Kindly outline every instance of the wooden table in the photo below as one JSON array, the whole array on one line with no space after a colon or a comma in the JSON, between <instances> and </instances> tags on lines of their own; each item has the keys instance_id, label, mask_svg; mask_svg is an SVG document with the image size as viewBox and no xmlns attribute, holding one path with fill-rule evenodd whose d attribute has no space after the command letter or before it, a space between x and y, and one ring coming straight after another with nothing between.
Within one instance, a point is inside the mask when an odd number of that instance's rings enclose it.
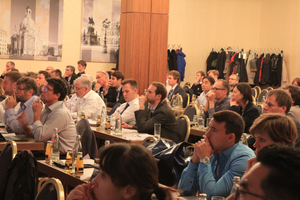
<instances>
[{"instance_id":1,"label":"wooden table","mask_svg":"<svg viewBox=\"0 0 300 200\"><path fill-rule=\"evenodd\" d=\"M95 137L104 140L109 140L112 142L121 142L128 143L141 144L145 138L149 137L150 136L154 136L144 133L138 133L137 130L131 129L123 129L122 132L122 136L117 136L108 131L108 133L103 130L98 130L100 129L92 126L91 125L91 129L94 131Z\"/></svg>"},{"instance_id":2,"label":"wooden table","mask_svg":"<svg viewBox=\"0 0 300 200\"><path fill-rule=\"evenodd\" d=\"M199 130L196 128L191 128L190 131L190 135L193 135L201 137L204 135L205 135L206 131L206 128L203 129L205 130Z\"/></svg>"},{"instance_id":3,"label":"wooden table","mask_svg":"<svg viewBox=\"0 0 300 200\"><path fill-rule=\"evenodd\" d=\"M34 138L31 138L24 136L25 137L29 140L27 141L14 141L16 142L18 151L25 150L31 150L31 151L35 150L39 150L44 151L45 149L44 142L36 142ZM8 142L4 141L2 142L0 142L0 151L2 151L2 150L6 144ZM18 136L20 136L19 134Z\"/></svg>"}]
</instances>

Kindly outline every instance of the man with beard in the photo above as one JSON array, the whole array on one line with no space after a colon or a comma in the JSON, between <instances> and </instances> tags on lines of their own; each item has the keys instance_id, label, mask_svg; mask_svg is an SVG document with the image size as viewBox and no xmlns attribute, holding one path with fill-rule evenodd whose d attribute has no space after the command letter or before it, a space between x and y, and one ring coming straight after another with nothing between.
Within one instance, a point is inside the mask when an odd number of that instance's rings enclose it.
<instances>
[{"instance_id":1,"label":"man with beard","mask_svg":"<svg viewBox=\"0 0 300 200\"><path fill-rule=\"evenodd\" d=\"M148 89L148 90L145 96L139 96L139 110L135 111L136 125L139 133L143 133L154 134L154 123L161 123L161 137L169 139L176 143L179 142L179 135L177 131L177 126L175 117L171 109L164 100L167 94L166 88L162 83L156 82L152 82ZM145 103L146 99L149 104L150 104L150 108L145 109Z\"/></svg>"},{"instance_id":2,"label":"man with beard","mask_svg":"<svg viewBox=\"0 0 300 200\"><path fill-rule=\"evenodd\" d=\"M7 129L8 127L15 133L23 133L24 131L22 127L20 127L18 118L16 117L21 113L23 113L26 117L28 120L28 122L31 126L33 123L33 116L32 103L39 98L35 95L37 95L37 84L35 80L31 78L27 77L21 77L17 82L16 88L12 95L7 98L5 103L6 107L6 110L4 114L4 122ZM19 101L21 103L20 107L16 113L15 108Z\"/></svg>"},{"instance_id":3,"label":"man with beard","mask_svg":"<svg viewBox=\"0 0 300 200\"><path fill-rule=\"evenodd\" d=\"M15 92L16 84L17 80L21 78L23 76L18 72L14 71L12 72L13 71L6 73L4 80L2 84L2 86L5 92L5 95L11 96ZM5 103L7 98L0 102L0 120L4 122L2 118L3 118L6 109L6 105ZM17 104L15 107L15 112L17 112L19 110L20 104Z\"/></svg>"}]
</instances>

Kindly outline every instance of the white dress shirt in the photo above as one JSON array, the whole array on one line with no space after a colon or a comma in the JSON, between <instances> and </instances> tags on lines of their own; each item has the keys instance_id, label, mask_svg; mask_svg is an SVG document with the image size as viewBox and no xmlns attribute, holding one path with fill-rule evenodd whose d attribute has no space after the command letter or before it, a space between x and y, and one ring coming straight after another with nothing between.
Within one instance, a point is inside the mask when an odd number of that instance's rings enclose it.
<instances>
[{"instance_id":1,"label":"white dress shirt","mask_svg":"<svg viewBox=\"0 0 300 200\"><path fill-rule=\"evenodd\" d=\"M207 93L211 92L211 90L206 93L204 91L200 94L198 98L200 102L200 106L201 105L205 106L207 102L207 100L205 96L207 95L205 94L209 94Z\"/></svg>"},{"instance_id":2,"label":"white dress shirt","mask_svg":"<svg viewBox=\"0 0 300 200\"><path fill-rule=\"evenodd\" d=\"M5 118L3 118L6 108L5 102L7 98L7 97L2 101L0 103L0 121L5 123ZM20 101L15 107L14 109L17 113L20 108Z\"/></svg>"},{"instance_id":3,"label":"white dress shirt","mask_svg":"<svg viewBox=\"0 0 300 200\"><path fill-rule=\"evenodd\" d=\"M77 102L78 98L76 94L77 93L74 93L71 98L66 101L65 104L66 102L66 107L70 110L72 110L70 109L76 105L76 100Z\"/></svg>"},{"instance_id":4,"label":"white dress shirt","mask_svg":"<svg viewBox=\"0 0 300 200\"><path fill-rule=\"evenodd\" d=\"M86 119L90 119L96 121L97 119L97 115L101 115L102 111L103 110L106 114L106 108L105 104L98 94L92 90L90 90L86 95L81 98L78 98L78 99L75 104L71 109L72 115L72 117L76 116L77 118L77 113L75 113L79 111L85 113L85 117Z\"/></svg>"},{"instance_id":5,"label":"white dress shirt","mask_svg":"<svg viewBox=\"0 0 300 200\"><path fill-rule=\"evenodd\" d=\"M130 101L122 104L121 104L111 116L112 116L116 118L119 112L121 113L124 109L128 102L129 107L127 107L125 111L121 114L122 118L122 122L124 122L128 124L129 125L133 126L137 123L136 122L134 111L139 110L139 102L138 98L136 98Z\"/></svg>"}]
</instances>

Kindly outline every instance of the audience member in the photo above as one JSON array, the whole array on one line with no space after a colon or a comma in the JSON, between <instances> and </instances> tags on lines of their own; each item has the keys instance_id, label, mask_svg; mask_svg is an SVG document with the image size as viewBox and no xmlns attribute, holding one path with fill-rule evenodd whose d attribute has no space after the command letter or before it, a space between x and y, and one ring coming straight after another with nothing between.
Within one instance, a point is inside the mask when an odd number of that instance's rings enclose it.
<instances>
[{"instance_id":1,"label":"audience member","mask_svg":"<svg viewBox=\"0 0 300 200\"><path fill-rule=\"evenodd\" d=\"M21 113L26 116L29 125L33 124L34 120L33 116L32 103L38 99L37 94L37 85L36 80L32 79L34 78L23 77L19 79L18 78L16 89L12 96L9 96L6 101L6 110L4 116L4 120L3 120L7 128L11 129L14 133L23 133L24 131L22 127L20 127L19 122L17 116ZM18 102L21 102L19 110L15 113L15 107L17 106Z\"/></svg>"},{"instance_id":2,"label":"audience member","mask_svg":"<svg viewBox=\"0 0 300 200\"><path fill-rule=\"evenodd\" d=\"M84 60L80 60L77 62L78 66L78 70L79 72L77 74L78 78L79 77L83 74L85 74L85 71L87 64Z\"/></svg>"},{"instance_id":3,"label":"audience member","mask_svg":"<svg viewBox=\"0 0 300 200\"><path fill-rule=\"evenodd\" d=\"M11 71L11 69L15 68L15 63L11 61L10 61L6 63L6 68L2 73L0 77L0 78L4 79L4 77L6 73Z\"/></svg>"},{"instance_id":4,"label":"audience member","mask_svg":"<svg viewBox=\"0 0 300 200\"><path fill-rule=\"evenodd\" d=\"M68 94L67 95L71 94L70 93L70 86L66 79L62 77L62 74L61 70L57 69L56 69L52 71L51 76L55 78L59 78L63 80L63 81L66 85L68 89Z\"/></svg>"},{"instance_id":5,"label":"audience member","mask_svg":"<svg viewBox=\"0 0 300 200\"><path fill-rule=\"evenodd\" d=\"M45 71L49 73L50 75L54 69L52 66L48 66Z\"/></svg>"},{"instance_id":6,"label":"audience member","mask_svg":"<svg viewBox=\"0 0 300 200\"><path fill-rule=\"evenodd\" d=\"M232 100L228 97L229 91L229 86L228 82L222 79L218 79L214 84L211 90L213 90L207 94L206 95L207 102L204 108L207 117L211 118L213 113L218 111L225 110L229 110L230 108L230 100Z\"/></svg>"},{"instance_id":7,"label":"audience member","mask_svg":"<svg viewBox=\"0 0 300 200\"><path fill-rule=\"evenodd\" d=\"M230 76L228 80L230 89L230 92L228 96L231 98L232 96L233 90L237 83L238 85L239 81L239 76L235 74L234 74L230 75Z\"/></svg>"},{"instance_id":8,"label":"audience member","mask_svg":"<svg viewBox=\"0 0 300 200\"><path fill-rule=\"evenodd\" d=\"M194 83L191 88L193 90L193 94L196 94L194 95L199 96L202 92L202 83L204 76L205 78L205 73L202 71L198 71L196 74L196 79Z\"/></svg>"},{"instance_id":9,"label":"audience member","mask_svg":"<svg viewBox=\"0 0 300 200\"><path fill-rule=\"evenodd\" d=\"M254 152L248 147L240 142L240 139L244 129L244 122L241 116L232 111L227 110L214 113L213 118L209 125L209 129L205 134L204 139L195 143L195 148L193 156L187 168L182 173L178 188L182 190L184 194L190 195L195 193L199 190L203 193L207 194L207 199L211 199L212 196L220 196L227 197L230 193L233 183L233 176L242 176L246 170L247 166L247 160L255 156Z\"/></svg>"},{"instance_id":10,"label":"audience member","mask_svg":"<svg viewBox=\"0 0 300 200\"><path fill-rule=\"evenodd\" d=\"M77 76L75 72L75 67L70 65L69 65L67 66L66 67L64 76L63 74L63 78L65 78L65 80L70 84L68 85L73 85L74 80L78 77Z\"/></svg>"},{"instance_id":11,"label":"audience member","mask_svg":"<svg viewBox=\"0 0 300 200\"><path fill-rule=\"evenodd\" d=\"M211 93L211 89L215 82L215 80L211 77L207 76L203 78L202 87L203 92L202 92L198 98L200 102L200 106L201 105L205 106L207 102L206 96L210 91Z\"/></svg>"},{"instance_id":12,"label":"audience member","mask_svg":"<svg viewBox=\"0 0 300 200\"><path fill-rule=\"evenodd\" d=\"M43 86L47 84L46 78L47 79L51 77L51 75L47 72L42 70L38 72L38 76L37 81L38 91L37 96L41 97L40 96L41 94L41 90Z\"/></svg>"},{"instance_id":13,"label":"audience member","mask_svg":"<svg viewBox=\"0 0 300 200\"><path fill-rule=\"evenodd\" d=\"M5 92L2 86L2 85L4 81L4 80L0 78L0 102L4 100L6 97Z\"/></svg>"},{"instance_id":14,"label":"audience member","mask_svg":"<svg viewBox=\"0 0 300 200\"><path fill-rule=\"evenodd\" d=\"M118 68L111 68L110 72L112 73L118 70L116 69Z\"/></svg>"},{"instance_id":15,"label":"audience member","mask_svg":"<svg viewBox=\"0 0 300 200\"><path fill-rule=\"evenodd\" d=\"M15 90L17 83L16 83L22 76L23 75L18 72L7 72L5 76L4 80L2 84L2 87L5 92L6 95L11 96L15 93ZM6 106L6 100L8 97L7 98L2 101L1 100L0 107L0 118L2 122L4 121L3 116L5 112ZM18 111L20 107L20 103L18 103L15 107L15 112L19 112Z\"/></svg>"},{"instance_id":16,"label":"audience member","mask_svg":"<svg viewBox=\"0 0 300 200\"><path fill-rule=\"evenodd\" d=\"M161 186L159 186L158 179L158 170L155 158L153 156L146 148L140 145L117 143L119 144L113 144L102 148L100 155L100 173L93 179L92 183L83 184L78 186L70 192L66 200L85 199L110 199L119 200L123 199L132 200L142 200L140 199L151 200L155 195L157 200L171 200L172 196L168 190Z\"/></svg>"},{"instance_id":17,"label":"audience member","mask_svg":"<svg viewBox=\"0 0 300 200\"><path fill-rule=\"evenodd\" d=\"M57 78L47 78L47 84L43 86L41 97L42 100L38 99L32 103L32 107L34 115L34 122L32 128L29 126L27 117L23 113L19 115L19 121L20 125L25 131L28 135L32 135L36 141L40 141L45 142L51 139L53 132L54 128L58 128L60 151L64 155L68 149L72 149L75 145L77 132L74 122L69 111L64 104L63 100L64 100L67 93L67 88L62 80ZM43 110L43 101L45 103L45 107Z\"/></svg>"},{"instance_id":18,"label":"audience member","mask_svg":"<svg viewBox=\"0 0 300 200\"><path fill-rule=\"evenodd\" d=\"M110 92L114 92L115 90L114 88L110 87L109 77L107 72L103 71L101 71L97 73L96 78L96 82L97 80L96 84L93 85L93 89L96 93L100 95L102 91L104 96L109 92L109 89L113 90Z\"/></svg>"},{"instance_id":19,"label":"audience member","mask_svg":"<svg viewBox=\"0 0 300 200\"><path fill-rule=\"evenodd\" d=\"M254 120L260 115L258 108L253 104L252 93L250 85L246 83L239 83L234 87L233 91L232 96L230 103L230 110L232 110L238 113L242 116L245 123L245 128L244 132L249 134L249 129L252 125Z\"/></svg>"},{"instance_id":20,"label":"audience member","mask_svg":"<svg viewBox=\"0 0 300 200\"><path fill-rule=\"evenodd\" d=\"M84 76L77 78L74 82L76 97L77 95L78 99L75 104L71 109L72 115L75 119L79 113L80 115L83 111L84 112L87 119L91 119L95 121L97 120L97 116L102 114L102 112L106 112L106 108L104 103L102 99L92 90L91 91L92 85L92 77L86 74Z\"/></svg>"},{"instance_id":21,"label":"audience member","mask_svg":"<svg viewBox=\"0 0 300 200\"><path fill-rule=\"evenodd\" d=\"M25 77L29 77L35 79L36 81L38 77L38 73L34 72L26 72L28 73L24 74Z\"/></svg>"},{"instance_id":22,"label":"audience member","mask_svg":"<svg viewBox=\"0 0 300 200\"><path fill-rule=\"evenodd\" d=\"M266 147L261 150L257 157L257 162L245 174L238 185L236 192L226 199L228 200L251 200L258 199L273 200L294 199L292 200L300 199L299 187L300 183L300 175L299 171L300 165L300 152L299 148L295 148L284 146L278 144Z\"/></svg>"},{"instance_id":23,"label":"audience member","mask_svg":"<svg viewBox=\"0 0 300 200\"><path fill-rule=\"evenodd\" d=\"M137 123L136 122L134 111L138 110L139 108L139 100L137 97L138 84L137 83L134 79L127 79L122 81L122 87L123 95L125 99L126 102L122 104L116 110L111 116L117 118L119 113L121 114L122 120L122 124L123 122L131 126L133 126Z\"/></svg>"},{"instance_id":24,"label":"audience member","mask_svg":"<svg viewBox=\"0 0 300 200\"><path fill-rule=\"evenodd\" d=\"M300 88L296 86L292 85L288 85L290 86L286 86L285 89L291 96L292 100L292 105L290 109L289 113L294 116L297 120L299 123L300 121Z\"/></svg>"},{"instance_id":25,"label":"audience member","mask_svg":"<svg viewBox=\"0 0 300 200\"><path fill-rule=\"evenodd\" d=\"M121 82L124 80L124 76L122 72L118 71L116 71L112 73L111 78L111 87L115 88L115 89L109 92L105 97L107 98L108 102L107 107L112 107L117 103L125 103L125 100L123 95Z\"/></svg>"},{"instance_id":26,"label":"audience member","mask_svg":"<svg viewBox=\"0 0 300 200\"><path fill-rule=\"evenodd\" d=\"M298 86L299 88L300 84L300 78L296 77L298 78L296 78L292 81L292 85Z\"/></svg>"},{"instance_id":27,"label":"audience member","mask_svg":"<svg viewBox=\"0 0 300 200\"><path fill-rule=\"evenodd\" d=\"M182 87L180 85L180 73L178 71L174 70L173 70L168 73L168 84L172 87L168 94L168 98L170 102L171 101L172 97L177 94L181 95L183 101L182 106L184 109L187 105L188 97L186 93Z\"/></svg>"},{"instance_id":28,"label":"audience member","mask_svg":"<svg viewBox=\"0 0 300 200\"><path fill-rule=\"evenodd\" d=\"M135 116L137 129L139 133L146 133L154 135L154 123L161 123L161 137L169 139L176 143L179 142L179 136L177 130L177 126L175 117L171 109L164 100L167 94L165 86L161 83L157 82L152 82L147 91L146 96L139 96L139 110L135 111ZM145 104L146 100L150 105L150 108L145 108Z\"/></svg>"},{"instance_id":29,"label":"audience member","mask_svg":"<svg viewBox=\"0 0 300 200\"><path fill-rule=\"evenodd\" d=\"M265 106L263 107L264 111L264 113L274 113L285 114L289 117L294 121L297 128L297 135L298 133L297 139L295 145L296 147L300 147L300 125L299 123L294 116L290 114L289 111L291 107L292 103L292 99L288 93L287 91L280 89L274 89L276 90L272 90L267 93L266 98Z\"/></svg>"},{"instance_id":30,"label":"audience member","mask_svg":"<svg viewBox=\"0 0 300 200\"><path fill-rule=\"evenodd\" d=\"M209 70L207 73L207 75L213 78L214 78L215 82L217 82L219 75L219 71L217 70Z\"/></svg>"}]
</instances>

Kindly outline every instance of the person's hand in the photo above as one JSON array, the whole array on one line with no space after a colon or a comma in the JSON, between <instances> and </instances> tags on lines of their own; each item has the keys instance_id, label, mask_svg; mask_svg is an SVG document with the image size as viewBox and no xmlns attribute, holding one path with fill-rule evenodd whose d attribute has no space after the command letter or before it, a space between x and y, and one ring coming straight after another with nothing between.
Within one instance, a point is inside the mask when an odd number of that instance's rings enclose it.
<instances>
[{"instance_id":1,"label":"person's hand","mask_svg":"<svg viewBox=\"0 0 300 200\"><path fill-rule=\"evenodd\" d=\"M92 187L90 182L86 184L79 185L72 190L67 197L66 200L93 200L92 193Z\"/></svg>"},{"instance_id":2,"label":"person's hand","mask_svg":"<svg viewBox=\"0 0 300 200\"><path fill-rule=\"evenodd\" d=\"M230 106L238 106L239 105L235 100L234 98L231 98L230 102Z\"/></svg>"},{"instance_id":3,"label":"person's hand","mask_svg":"<svg viewBox=\"0 0 300 200\"><path fill-rule=\"evenodd\" d=\"M20 127L24 128L28 126L28 124L29 124L27 115L23 112L22 112L15 118L17 118L19 123Z\"/></svg>"},{"instance_id":4,"label":"person's hand","mask_svg":"<svg viewBox=\"0 0 300 200\"><path fill-rule=\"evenodd\" d=\"M38 98L37 100L32 103L32 107L34 115L34 122L40 120L41 118L41 113L43 108L43 104L41 100Z\"/></svg>"},{"instance_id":5,"label":"person's hand","mask_svg":"<svg viewBox=\"0 0 300 200\"><path fill-rule=\"evenodd\" d=\"M134 128L133 127L124 122L122 122L122 128L130 129Z\"/></svg>"},{"instance_id":6,"label":"person's hand","mask_svg":"<svg viewBox=\"0 0 300 200\"><path fill-rule=\"evenodd\" d=\"M17 104L16 95L14 92L11 97L10 95L6 100L5 103L6 109L16 108L15 107Z\"/></svg>"},{"instance_id":7,"label":"person's hand","mask_svg":"<svg viewBox=\"0 0 300 200\"><path fill-rule=\"evenodd\" d=\"M96 91L100 89L101 87L102 86L98 83L97 82L94 86L94 91Z\"/></svg>"},{"instance_id":8,"label":"person's hand","mask_svg":"<svg viewBox=\"0 0 300 200\"><path fill-rule=\"evenodd\" d=\"M197 147L197 154L199 158L199 159L203 159L205 157L210 158L210 157L213 153L214 152L210 143L209 139L204 134L204 139L201 140L196 143L195 144L195 150Z\"/></svg>"},{"instance_id":9,"label":"person's hand","mask_svg":"<svg viewBox=\"0 0 300 200\"><path fill-rule=\"evenodd\" d=\"M207 101L214 101L216 97L216 95L214 91L209 92L208 94L206 94L205 98L206 96Z\"/></svg>"},{"instance_id":10,"label":"person's hand","mask_svg":"<svg viewBox=\"0 0 300 200\"><path fill-rule=\"evenodd\" d=\"M255 157L248 159L247 164L247 168L245 173L251 169L251 167L257 163L257 161L256 157Z\"/></svg>"},{"instance_id":11,"label":"person's hand","mask_svg":"<svg viewBox=\"0 0 300 200\"><path fill-rule=\"evenodd\" d=\"M5 70L2 72L2 76L6 76L4 75L9 71Z\"/></svg>"},{"instance_id":12,"label":"person's hand","mask_svg":"<svg viewBox=\"0 0 300 200\"><path fill-rule=\"evenodd\" d=\"M191 160L192 162L192 163L196 164L200 162L200 158L198 157L198 153L197 153L199 150L198 146L196 146L197 142L196 141L194 148L194 152Z\"/></svg>"},{"instance_id":13,"label":"person's hand","mask_svg":"<svg viewBox=\"0 0 300 200\"><path fill-rule=\"evenodd\" d=\"M146 97L143 95L138 98L139 100L139 106L141 110L144 110L144 105L146 101Z\"/></svg>"}]
</instances>

